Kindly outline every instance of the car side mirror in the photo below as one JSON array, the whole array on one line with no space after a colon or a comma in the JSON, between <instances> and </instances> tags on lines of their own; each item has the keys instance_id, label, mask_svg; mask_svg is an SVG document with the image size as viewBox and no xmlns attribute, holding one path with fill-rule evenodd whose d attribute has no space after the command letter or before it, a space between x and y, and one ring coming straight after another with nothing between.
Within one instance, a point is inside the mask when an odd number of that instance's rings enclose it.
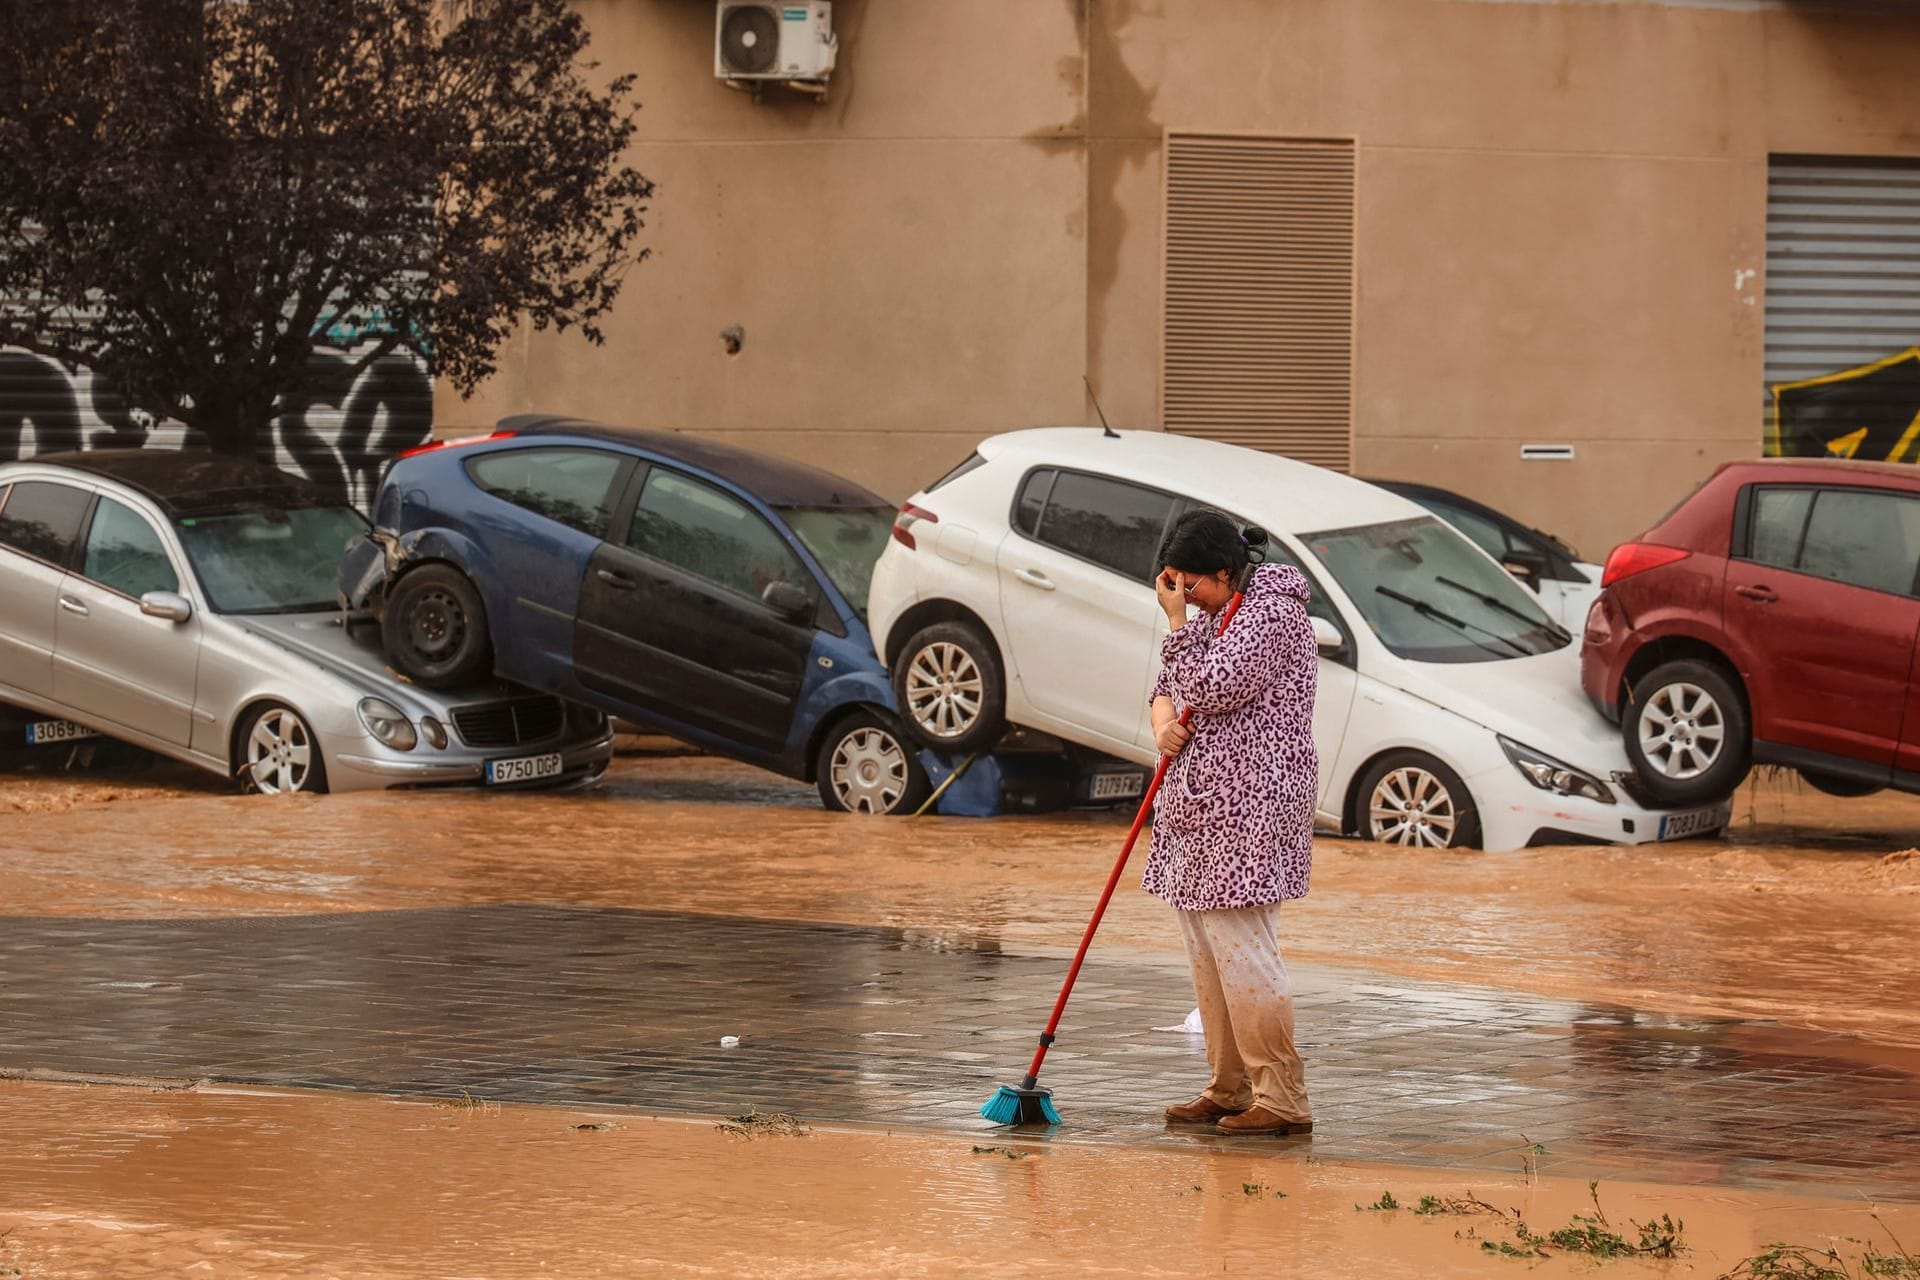
<instances>
[{"instance_id":1,"label":"car side mirror","mask_svg":"<svg viewBox=\"0 0 1920 1280\"><path fill-rule=\"evenodd\" d=\"M776 581L769 584L762 592L762 601L787 620L797 623L811 620L815 610L814 599L803 589L785 581Z\"/></svg>"},{"instance_id":2,"label":"car side mirror","mask_svg":"<svg viewBox=\"0 0 1920 1280\"><path fill-rule=\"evenodd\" d=\"M140 610L145 615L164 619L176 623L183 623L192 616L193 609L191 603L184 597L176 593L155 591L143 594L139 601Z\"/></svg>"},{"instance_id":3,"label":"car side mirror","mask_svg":"<svg viewBox=\"0 0 1920 1280\"><path fill-rule=\"evenodd\" d=\"M1546 558L1534 551L1520 548L1512 548L1501 559L1502 568L1530 587L1537 589L1538 580L1543 576L1547 568Z\"/></svg>"},{"instance_id":4,"label":"car side mirror","mask_svg":"<svg viewBox=\"0 0 1920 1280\"><path fill-rule=\"evenodd\" d=\"M1326 654L1336 653L1345 647L1345 640L1338 628L1331 621L1315 615L1311 620L1312 631L1319 651Z\"/></svg>"}]
</instances>

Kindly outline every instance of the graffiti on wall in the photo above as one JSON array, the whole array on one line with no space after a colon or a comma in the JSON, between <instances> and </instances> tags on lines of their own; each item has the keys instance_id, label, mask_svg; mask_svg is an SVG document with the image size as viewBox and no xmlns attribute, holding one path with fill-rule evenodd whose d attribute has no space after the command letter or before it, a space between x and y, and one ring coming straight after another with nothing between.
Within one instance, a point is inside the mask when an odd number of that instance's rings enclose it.
<instances>
[{"instance_id":1,"label":"graffiti on wall","mask_svg":"<svg viewBox=\"0 0 1920 1280\"><path fill-rule=\"evenodd\" d=\"M422 362L401 352L387 355L356 371L357 358L352 350L316 350L310 359L315 379L298 400L283 403L260 450L261 459L343 494L363 509L370 501L382 466L398 451L431 438L433 384ZM182 423L135 412L87 370L71 372L54 360L16 349L0 349L0 461L68 450L193 446L199 443Z\"/></svg>"},{"instance_id":2,"label":"graffiti on wall","mask_svg":"<svg viewBox=\"0 0 1920 1280\"><path fill-rule=\"evenodd\" d=\"M1871 363L1804 380L1774 384L1771 389L1774 403L1773 424L1765 444L1767 456L1847 458L1911 463L1920 461L1920 348L1914 348Z\"/></svg>"}]
</instances>

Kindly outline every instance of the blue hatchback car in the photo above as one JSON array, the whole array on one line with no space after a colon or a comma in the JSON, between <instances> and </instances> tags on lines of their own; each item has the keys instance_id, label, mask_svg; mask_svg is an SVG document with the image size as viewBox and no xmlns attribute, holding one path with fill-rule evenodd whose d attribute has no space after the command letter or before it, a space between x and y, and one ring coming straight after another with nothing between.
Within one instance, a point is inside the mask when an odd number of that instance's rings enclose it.
<instances>
[{"instance_id":1,"label":"blue hatchback car","mask_svg":"<svg viewBox=\"0 0 1920 1280\"><path fill-rule=\"evenodd\" d=\"M876 813L910 811L925 797L928 781L895 715L888 677L876 657L864 616L870 574L891 530L895 508L870 491L820 469L693 436L548 416L504 418L491 436L429 444L399 455L382 479L367 539L351 545L342 569L342 600L353 619L378 619L389 661L400 673L427 687L457 684L489 673L595 707L728 756L815 783L829 808Z\"/></svg>"}]
</instances>

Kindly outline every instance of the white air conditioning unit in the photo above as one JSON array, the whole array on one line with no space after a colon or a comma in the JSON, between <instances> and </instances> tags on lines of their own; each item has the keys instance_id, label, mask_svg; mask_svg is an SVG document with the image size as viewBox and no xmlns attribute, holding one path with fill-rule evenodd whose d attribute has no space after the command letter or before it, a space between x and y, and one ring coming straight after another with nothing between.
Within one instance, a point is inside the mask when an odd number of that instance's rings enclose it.
<instances>
[{"instance_id":1,"label":"white air conditioning unit","mask_svg":"<svg viewBox=\"0 0 1920 1280\"><path fill-rule=\"evenodd\" d=\"M765 0L718 0L716 18L715 75L732 86L755 92L768 82L785 83L801 90L823 95L837 57L837 41L831 28L831 0L790 0L786 4Z\"/></svg>"}]
</instances>

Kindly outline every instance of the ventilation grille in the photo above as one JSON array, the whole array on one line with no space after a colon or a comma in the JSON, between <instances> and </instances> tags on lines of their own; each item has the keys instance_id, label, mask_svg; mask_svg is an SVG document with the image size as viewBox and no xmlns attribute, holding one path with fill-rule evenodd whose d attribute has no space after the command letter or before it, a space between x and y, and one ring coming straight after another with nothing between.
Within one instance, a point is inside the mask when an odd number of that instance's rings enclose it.
<instances>
[{"instance_id":1,"label":"ventilation grille","mask_svg":"<svg viewBox=\"0 0 1920 1280\"><path fill-rule=\"evenodd\" d=\"M542 741L558 733L564 722L564 706L559 698L537 697L462 706L453 710L452 719L463 741L474 748L513 747Z\"/></svg>"},{"instance_id":2,"label":"ventilation grille","mask_svg":"<svg viewBox=\"0 0 1920 1280\"><path fill-rule=\"evenodd\" d=\"M1165 325L1163 416L1167 430L1264 450L1344 471L1351 465L1351 416L1354 200L1354 148L1351 141L1236 137L1201 134L1170 134L1167 147Z\"/></svg>"}]
</instances>

